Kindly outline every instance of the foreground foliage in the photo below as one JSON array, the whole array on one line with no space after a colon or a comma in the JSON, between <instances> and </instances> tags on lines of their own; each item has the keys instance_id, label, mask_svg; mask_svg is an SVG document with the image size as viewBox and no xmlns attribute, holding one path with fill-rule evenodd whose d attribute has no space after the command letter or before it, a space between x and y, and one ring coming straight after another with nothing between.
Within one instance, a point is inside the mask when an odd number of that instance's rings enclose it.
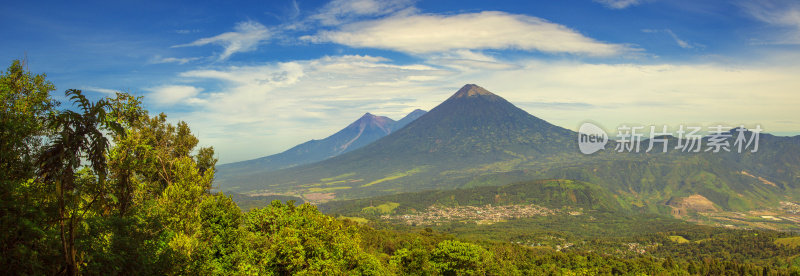
<instances>
[{"instance_id":1,"label":"foreground foliage","mask_svg":"<svg viewBox=\"0 0 800 276\"><path fill-rule=\"evenodd\" d=\"M614 254L612 244L619 244L612 238L594 240L595 247L559 251L546 247L515 243L503 235L528 232L533 229L522 219L482 230L469 225L447 229L388 228L377 225L369 226L324 215L313 205L274 201L266 207L243 211L227 195L211 193L216 161L213 148L198 148L198 140L185 122L169 123L165 114L152 116L142 109L141 99L124 93L107 98L91 100L78 90L67 90L66 94L73 105L63 111L49 93L55 89L43 76L26 72L22 63L16 61L0 77L0 155L0 266L6 274L33 275L230 275L497 275L696 274L783 275L798 272L794 266L798 249L773 242L788 235L771 232L721 232L714 230L660 233L638 237L640 243L661 243L651 254ZM615 209L610 202L587 200L585 207L602 206ZM670 236L683 235L690 243L670 243ZM552 186L553 192L574 187Z\"/></svg>"}]
</instances>

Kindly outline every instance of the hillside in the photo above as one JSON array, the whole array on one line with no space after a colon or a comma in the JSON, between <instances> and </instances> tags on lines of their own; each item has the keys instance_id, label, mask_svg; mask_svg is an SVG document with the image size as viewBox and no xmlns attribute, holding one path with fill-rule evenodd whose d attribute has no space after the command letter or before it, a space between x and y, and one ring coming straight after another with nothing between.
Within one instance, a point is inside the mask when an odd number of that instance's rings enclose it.
<instances>
[{"instance_id":1,"label":"hillside","mask_svg":"<svg viewBox=\"0 0 800 276\"><path fill-rule=\"evenodd\" d=\"M372 215L369 210L378 206L392 206L391 210L385 209L379 213L386 214L406 214L418 212L432 206L454 207L459 206L510 205L533 204L548 208L592 210L611 212L625 212L629 206L623 205L615 199L613 195L601 187L591 183L579 181L554 179L548 180L525 181L503 186L487 186L462 189L426 191L411 193L405 193L361 199L337 201L330 202L318 205L318 209L329 214L349 216L367 216Z\"/></svg>"},{"instance_id":2,"label":"hillside","mask_svg":"<svg viewBox=\"0 0 800 276\"><path fill-rule=\"evenodd\" d=\"M318 203L332 200L361 198L407 192L504 185L516 182L540 179L571 179L591 183L614 195L623 203L640 212L680 215L686 209L672 203L699 196L711 202L716 211L742 211L779 208L780 201L796 201L800 196L800 137L779 137L762 133L758 152L686 153L674 150L662 154L657 146L652 153L616 153L613 140L605 150L591 155L580 154L577 149L576 133L550 124L523 111L502 98L475 85L467 85L441 104L406 127L365 147L321 162L274 172L261 172L238 178L236 187L227 187L242 193L275 193L302 197L309 201ZM670 136L670 145L677 145L677 139Z\"/></svg>"},{"instance_id":3,"label":"hillside","mask_svg":"<svg viewBox=\"0 0 800 276\"><path fill-rule=\"evenodd\" d=\"M404 127L427 112L417 109L397 121L384 116L378 116L367 113L343 129L322 140L311 140L293 147L283 152L277 154L250 160L219 165L217 169L216 181L222 186L227 186L228 183L237 182L240 178L249 176L254 174L277 170L320 161L344 153L360 148Z\"/></svg>"},{"instance_id":4,"label":"hillside","mask_svg":"<svg viewBox=\"0 0 800 276\"><path fill-rule=\"evenodd\" d=\"M313 164L271 172L266 171L237 178L220 186L220 190L230 189L241 192L260 191L291 193L335 193L337 197L351 198L355 197L430 189L453 188L461 186L465 179L470 179L487 171L503 170L518 165L520 161L543 160L548 157L567 152L577 152L577 147L572 141L575 133L537 118L518 108L504 99L476 85L466 85L448 99L404 128L365 147ZM462 171L468 169L475 171Z\"/></svg>"},{"instance_id":5,"label":"hillside","mask_svg":"<svg viewBox=\"0 0 800 276\"><path fill-rule=\"evenodd\" d=\"M743 211L762 208L777 208L780 201L798 200L800 183L800 146L797 142L799 137L779 137L767 134L761 134L761 144L758 152L694 153L685 153L674 151L666 154L658 153L644 154L617 153L609 150L590 156L581 156L556 162L536 164L508 172L500 172L483 175L472 180L468 185L486 185L516 179L572 179L590 182L605 188L633 206L650 212L671 213L672 209L666 205L668 201L688 197L692 195L701 195L713 202L720 210Z\"/></svg>"}]
</instances>

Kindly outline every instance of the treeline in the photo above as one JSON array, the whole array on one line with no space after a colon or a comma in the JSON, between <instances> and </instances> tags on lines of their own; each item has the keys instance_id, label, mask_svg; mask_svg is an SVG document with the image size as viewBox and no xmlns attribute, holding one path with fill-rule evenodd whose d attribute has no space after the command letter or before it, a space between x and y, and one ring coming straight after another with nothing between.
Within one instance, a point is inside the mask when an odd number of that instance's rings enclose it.
<instances>
[{"instance_id":1,"label":"treeline","mask_svg":"<svg viewBox=\"0 0 800 276\"><path fill-rule=\"evenodd\" d=\"M278 195L255 195L253 196L244 194L240 194L232 192L225 192L225 194L231 198L243 211L247 211L258 208L262 208L270 205L272 201L278 200L282 202L286 202L291 200L298 204L304 203L304 200L302 198L294 196Z\"/></svg>"},{"instance_id":2,"label":"treeline","mask_svg":"<svg viewBox=\"0 0 800 276\"><path fill-rule=\"evenodd\" d=\"M27 72L21 62L15 61L0 77L0 125L0 254L0 267L4 273L20 275L139 275L210 274L287 275L301 272L333 274L352 273L378 275L387 269L374 256L361 252L356 229L319 212L313 206L275 203L268 207L243 213L228 195L210 193L216 161L213 148L197 148L198 140L185 122L169 123L165 114L151 116L142 107L141 98L122 93L94 101L87 99L80 90L67 90L68 104L65 109L50 95L55 88L44 76Z\"/></svg>"},{"instance_id":3,"label":"treeline","mask_svg":"<svg viewBox=\"0 0 800 276\"><path fill-rule=\"evenodd\" d=\"M593 256L627 263L631 262L662 263L669 259L679 271L695 273L724 270L723 267L741 269L755 269L786 272L795 271L800 263L800 248L781 245L775 243L778 238L797 237L790 233L771 231L727 229L693 224L683 221L650 215L621 216L617 214L594 212L578 216L564 215L518 219L487 225L457 222L429 226L433 231L447 233L458 239L470 241L488 248L511 243L526 248L535 248L539 250L538 255L524 258L529 261L536 260L546 263L549 257L565 253L575 258ZM409 232L420 228L376 221L369 224L373 227Z\"/></svg>"},{"instance_id":4,"label":"treeline","mask_svg":"<svg viewBox=\"0 0 800 276\"><path fill-rule=\"evenodd\" d=\"M680 257L618 257L587 252L563 252L514 244L460 240L435 230L409 231L381 230L324 215L311 205L276 201L265 207L244 212L227 195L211 193L216 161L213 148L197 148L198 140L185 122L169 123L165 114L151 115L142 108L141 99L124 93L96 100L87 99L80 90L67 90L68 103L64 107L50 95L56 89L44 76L27 72L21 62L15 61L0 77L0 218L0 269L4 274L21 275L326 275L552 275L639 274L722 274L779 275L797 272L786 267L770 267L730 260L687 260Z\"/></svg>"},{"instance_id":5,"label":"treeline","mask_svg":"<svg viewBox=\"0 0 800 276\"><path fill-rule=\"evenodd\" d=\"M415 230L402 232L383 230L362 227L362 242L368 252L372 252L383 260L387 260L394 273L401 275L587 275L800 275L800 269L789 265L775 266L706 256L697 258L659 254L626 254L618 252L604 252L605 247L590 249L557 251L550 248L526 246L500 242L474 241L454 241L453 236L430 229ZM442 273L439 254L443 251L443 247L455 247L459 254L447 258L459 268L458 273L453 274ZM472 267L479 263L480 269Z\"/></svg>"},{"instance_id":6,"label":"treeline","mask_svg":"<svg viewBox=\"0 0 800 276\"><path fill-rule=\"evenodd\" d=\"M320 205L320 209L326 213L350 216L370 216L370 214L363 212L364 208L372 207L388 203L398 203L398 207L392 210L390 214L404 214L422 211L434 204L451 207L458 206L508 205L515 204L534 204L549 208L561 209L565 208L594 210L608 212L624 213L629 211L617 201L611 193L591 183L562 179L522 181L502 186L485 186L448 190L433 190L418 192L387 195L362 199L344 200L328 202ZM371 215L376 219L379 215Z\"/></svg>"}]
</instances>

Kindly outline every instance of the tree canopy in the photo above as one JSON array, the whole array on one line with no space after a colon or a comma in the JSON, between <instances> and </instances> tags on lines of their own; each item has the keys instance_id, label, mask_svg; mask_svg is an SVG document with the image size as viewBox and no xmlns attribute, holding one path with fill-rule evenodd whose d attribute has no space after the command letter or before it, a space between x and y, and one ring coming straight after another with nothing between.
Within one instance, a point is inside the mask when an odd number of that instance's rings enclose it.
<instances>
[{"instance_id":1,"label":"tree canopy","mask_svg":"<svg viewBox=\"0 0 800 276\"><path fill-rule=\"evenodd\" d=\"M199 142L185 121L171 122L165 114L150 115L142 106L142 98L123 93L92 100L79 90L67 89L64 94L69 100L64 109L52 96L55 86L41 74L32 74L26 70L23 62L15 61L0 77L0 267L4 273L21 275L396 275L488 275L703 274L777 275L797 273L794 248L771 243L780 235L768 232L760 236L746 236L738 232L697 245L677 245L666 242L650 255L616 256L599 251L566 252L504 242L461 238L430 229L379 229L380 225L367 225L323 214L313 205L277 200L265 207L244 211L227 195L213 192L216 159L213 147L198 147ZM749 262L762 259L779 260L774 262ZM664 237L652 237L650 241L665 241Z\"/></svg>"}]
</instances>

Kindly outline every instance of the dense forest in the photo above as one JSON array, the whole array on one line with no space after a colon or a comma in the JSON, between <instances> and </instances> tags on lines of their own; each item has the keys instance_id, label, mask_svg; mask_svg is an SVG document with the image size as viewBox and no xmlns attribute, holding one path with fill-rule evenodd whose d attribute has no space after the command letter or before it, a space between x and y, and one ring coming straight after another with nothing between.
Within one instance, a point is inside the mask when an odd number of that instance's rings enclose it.
<instances>
[{"instance_id":1,"label":"dense forest","mask_svg":"<svg viewBox=\"0 0 800 276\"><path fill-rule=\"evenodd\" d=\"M186 122L170 123L165 114L150 115L143 107L141 98L124 93L91 101L79 90L65 90L67 102L61 103L54 99L55 86L43 74L28 73L23 62L15 61L0 76L0 266L4 274L23 275L295 275L563 275L631 274L666 275L714 274L719 275L799 275L795 260L800 251L791 244L775 243L780 239L793 239L791 235L780 232L727 230L702 227L647 229L653 233L631 235L640 243L651 247L645 254L615 249L619 242L613 237L596 237L586 241L595 245L566 250L517 242L506 236L525 231L504 229L516 222L496 224L493 235L482 235L469 225L447 228L391 227L374 223L361 223L325 215L312 205L277 200L263 208L241 208L226 194L212 192L216 159L212 147L201 147Z\"/></svg>"}]
</instances>

